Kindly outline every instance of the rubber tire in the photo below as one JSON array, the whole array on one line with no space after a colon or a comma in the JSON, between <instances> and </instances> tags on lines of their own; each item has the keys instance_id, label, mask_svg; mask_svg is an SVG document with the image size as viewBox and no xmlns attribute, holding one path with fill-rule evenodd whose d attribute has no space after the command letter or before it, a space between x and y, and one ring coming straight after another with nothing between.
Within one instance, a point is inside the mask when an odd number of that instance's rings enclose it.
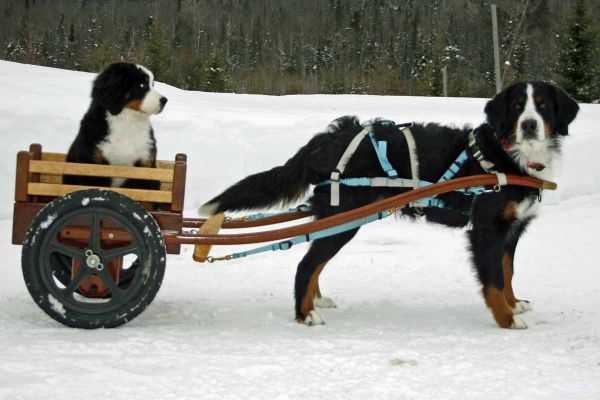
<instances>
[{"instance_id":1,"label":"rubber tire","mask_svg":"<svg viewBox=\"0 0 600 400\"><path fill-rule=\"evenodd\" d=\"M154 219L140 204L121 194L109 190L89 189L72 193L58 198L46 205L33 220L25 236L22 251L22 270L24 280L33 299L44 312L57 321L70 327L88 329L117 327L135 318L151 303L159 289L164 275L166 262L166 251L165 244L158 225ZM118 213L133 225L143 239L141 246L147 254L146 270L141 277L142 281L136 293L117 309L104 312L99 311L89 314L69 307L68 301L57 305L57 299L52 297L50 291L57 289L49 288L42 276L42 272L39 266L40 254L45 237L55 223L59 223L62 217L84 207L95 207Z\"/></svg>"}]
</instances>

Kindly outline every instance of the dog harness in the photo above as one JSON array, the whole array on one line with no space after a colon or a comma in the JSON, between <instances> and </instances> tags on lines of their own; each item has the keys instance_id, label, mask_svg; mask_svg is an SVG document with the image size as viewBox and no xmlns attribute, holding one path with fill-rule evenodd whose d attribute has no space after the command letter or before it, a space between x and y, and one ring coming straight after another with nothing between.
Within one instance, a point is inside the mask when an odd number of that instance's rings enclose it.
<instances>
[{"instance_id":1,"label":"dog harness","mask_svg":"<svg viewBox=\"0 0 600 400\"><path fill-rule=\"evenodd\" d=\"M417 188L432 185L433 183L419 179L417 150L415 141L411 131L412 123L397 124L389 120L377 120L375 121L368 121L362 124L363 129L353 138L341 157L335 169L331 174L329 180L320 183L316 186L330 185L330 206L340 206L340 185L359 187ZM372 126L376 124L398 127L403 134L407 143L410 163L411 179L400 178L397 172L392 166L387 157L387 141L376 141ZM367 136L369 137L380 164L387 176L371 178L340 178L352 156L362 141ZM493 163L484 157L478 145L473 130L469 134L468 145L437 182L445 181L453 178L458 172L471 153L485 172L498 174L499 187L506 184L506 176L497 172ZM445 207L445 203L440 199L433 197L421 199L407 206L412 207ZM477 195L487 191L483 186L457 190L466 195Z\"/></svg>"},{"instance_id":2,"label":"dog harness","mask_svg":"<svg viewBox=\"0 0 600 400\"><path fill-rule=\"evenodd\" d=\"M377 187L416 188L427 186L433 184L419 179L418 168L418 160L416 144L410 128L413 123L397 124L388 120L368 121L362 125L363 129L354 137L342 155L335 169L330 175L330 179L316 186L331 185L331 206L339 206L340 198L339 193L340 185L363 187ZM288 250L294 245L328 237L354 229L374 221L383 219L393 214L398 210L390 210L381 212L356 220L309 234L298 236L291 239L220 257L208 257L206 261L211 262L241 258L267 251ZM375 123L398 127L404 135L408 146L411 169L411 179L399 178L398 174L389 161L387 155L387 141L376 141L372 127ZM340 178L352 156L360 144L368 135L386 177L364 178ZM507 182L506 175L497 171L494 164L484 157L477 143L475 135L472 130L469 134L468 146L458 157L437 182L450 180L456 175L471 153L485 171L497 175L498 183L493 190L498 192ZM408 207L445 207L443 200L433 197L421 199L414 203L410 203ZM478 186L457 190L467 195L477 195L487 192L486 187ZM256 220L275 215L271 213L259 213L245 218ZM292 208L287 212L309 211L311 206L301 205L296 208Z\"/></svg>"}]
</instances>

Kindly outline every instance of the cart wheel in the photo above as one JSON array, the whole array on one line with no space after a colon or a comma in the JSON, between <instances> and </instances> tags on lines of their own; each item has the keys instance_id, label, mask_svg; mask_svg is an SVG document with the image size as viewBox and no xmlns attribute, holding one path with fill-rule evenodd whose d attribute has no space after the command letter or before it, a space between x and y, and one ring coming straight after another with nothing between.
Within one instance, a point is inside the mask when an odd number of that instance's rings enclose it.
<instances>
[{"instance_id":1,"label":"cart wheel","mask_svg":"<svg viewBox=\"0 0 600 400\"><path fill-rule=\"evenodd\" d=\"M87 329L116 327L125 323L140 314L153 299L160 287L164 273L166 260L165 246L159 227L153 218L141 205L122 195L108 190L89 189L75 192L52 201L35 217L26 234L22 251L22 267L24 279L32 298L48 315L67 326Z\"/></svg>"}]
</instances>

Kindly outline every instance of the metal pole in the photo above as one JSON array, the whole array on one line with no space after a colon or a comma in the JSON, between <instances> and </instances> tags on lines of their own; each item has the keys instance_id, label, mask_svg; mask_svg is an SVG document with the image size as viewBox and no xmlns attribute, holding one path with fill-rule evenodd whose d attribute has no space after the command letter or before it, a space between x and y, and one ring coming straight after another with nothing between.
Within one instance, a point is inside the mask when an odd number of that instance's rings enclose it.
<instances>
[{"instance_id":1,"label":"metal pole","mask_svg":"<svg viewBox=\"0 0 600 400\"><path fill-rule=\"evenodd\" d=\"M499 47L497 18L496 7L495 3L491 5L492 23L493 35L494 57L495 77L496 89L496 93L500 92L502 88L500 72Z\"/></svg>"},{"instance_id":2,"label":"metal pole","mask_svg":"<svg viewBox=\"0 0 600 400\"><path fill-rule=\"evenodd\" d=\"M443 96L446 97L448 96L447 83L447 66L442 68L443 80Z\"/></svg>"}]
</instances>

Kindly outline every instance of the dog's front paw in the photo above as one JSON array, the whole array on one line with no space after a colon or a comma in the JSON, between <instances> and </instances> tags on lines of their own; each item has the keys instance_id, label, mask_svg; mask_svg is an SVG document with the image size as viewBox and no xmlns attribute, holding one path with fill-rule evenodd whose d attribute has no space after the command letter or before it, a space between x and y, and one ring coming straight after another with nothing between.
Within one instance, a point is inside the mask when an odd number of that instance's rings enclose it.
<instances>
[{"instance_id":1,"label":"dog's front paw","mask_svg":"<svg viewBox=\"0 0 600 400\"><path fill-rule=\"evenodd\" d=\"M515 316L513 316L509 328L512 329L527 329L527 325L525 321L519 317Z\"/></svg>"},{"instance_id":2,"label":"dog's front paw","mask_svg":"<svg viewBox=\"0 0 600 400\"><path fill-rule=\"evenodd\" d=\"M520 314L532 310L532 306L530 302L526 300L518 300L515 304L513 311L514 314Z\"/></svg>"},{"instance_id":3,"label":"dog's front paw","mask_svg":"<svg viewBox=\"0 0 600 400\"><path fill-rule=\"evenodd\" d=\"M313 303L315 307L322 308L337 308L337 306L333 300L331 298L322 296L323 297L316 297L313 299Z\"/></svg>"},{"instance_id":4,"label":"dog's front paw","mask_svg":"<svg viewBox=\"0 0 600 400\"><path fill-rule=\"evenodd\" d=\"M321 315L315 310L311 310L308 315L304 320L303 322L304 324L309 326L320 325L324 325L325 321Z\"/></svg>"}]
</instances>

